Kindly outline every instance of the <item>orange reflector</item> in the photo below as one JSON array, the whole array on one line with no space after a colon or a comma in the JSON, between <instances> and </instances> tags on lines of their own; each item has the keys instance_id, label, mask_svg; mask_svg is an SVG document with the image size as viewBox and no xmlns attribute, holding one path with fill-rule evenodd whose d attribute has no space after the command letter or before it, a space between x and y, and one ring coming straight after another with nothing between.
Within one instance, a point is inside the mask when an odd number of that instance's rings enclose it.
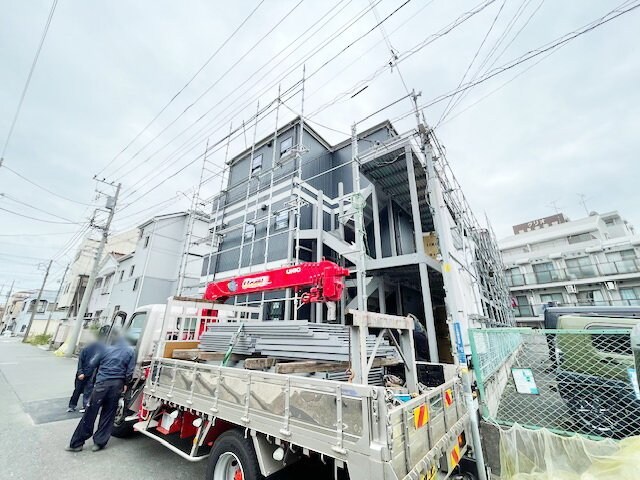
<instances>
[{"instance_id":1,"label":"orange reflector","mask_svg":"<svg viewBox=\"0 0 640 480\"><path fill-rule=\"evenodd\" d=\"M458 436L458 445L461 449L462 448L466 445L466 439L464 431Z\"/></svg>"},{"instance_id":2,"label":"orange reflector","mask_svg":"<svg viewBox=\"0 0 640 480\"><path fill-rule=\"evenodd\" d=\"M446 405L448 407L452 405L454 400L453 397L453 393L451 389L446 389L444 392L444 399L445 407Z\"/></svg>"},{"instance_id":3,"label":"orange reflector","mask_svg":"<svg viewBox=\"0 0 640 480\"><path fill-rule=\"evenodd\" d=\"M425 475L420 475L420 480L434 480L436 479L437 471L438 471L435 465L432 465L426 473Z\"/></svg>"},{"instance_id":4,"label":"orange reflector","mask_svg":"<svg viewBox=\"0 0 640 480\"><path fill-rule=\"evenodd\" d=\"M414 425L416 429L423 427L428 422L429 418L429 414L428 410L427 405L423 404L413 410L414 421Z\"/></svg>"},{"instance_id":5,"label":"orange reflector","mask_svg":"<svg viewBox=\"0 0 640 480\"><path fill-rule=\"evenodd\" d=\"M459 463L460 459L460 449L458 445L455 445L451 452L451 462L452 466L456 466Z\"/></svg>"}]
</instances>

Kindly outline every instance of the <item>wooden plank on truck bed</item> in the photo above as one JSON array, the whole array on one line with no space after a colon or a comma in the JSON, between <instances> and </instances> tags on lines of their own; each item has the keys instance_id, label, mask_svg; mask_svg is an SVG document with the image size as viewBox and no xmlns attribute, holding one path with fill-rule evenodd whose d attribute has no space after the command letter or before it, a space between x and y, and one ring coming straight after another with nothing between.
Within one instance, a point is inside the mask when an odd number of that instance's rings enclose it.
<instances>
[{"instance_id":1,"label":"wooden plank on truck bed","mask_svg":"<svg viewBox=\"0 0 640 480\"><path fill-rule=\"evenodd\" d=\"M177 358L172 355L175 351L186 350L196 350L199 343L198 341L180 341L174 340L165 342L165 346L163 354L163 358Z\"/></svg>"},{"instance_id":2,"label":"wooden plank on truck bed","mask_svg":"<svg viewBox=\"0 0 640 480\"><path fill-rule=\"evenodd\" d=\"M292 361L294 362L281 363L275 364L275 373L283 374L300 373L327 372L333 372L346 371L349 367L349 362L333 362L311 361ZM379 358L374 360L373 367L378 367L396 365L400 362L396 359L384 358Z\"/></svg>"},{"instance_id":3,"label":"wooden plank on truck bed","mask_svg":"<svg viewBox=\"0 0 640 480\"><path fill-rule=\"evenodd\" d=\"M196 348L190 349L175 349L172 353L172 358L183 360L204 362L207 361L223 361L225 354L224 352L210 352L202 351ZM241 356L243 355L232 354L230 360L234 362L239 361L247 357Z\"/></svg>"},{"instance_id":4,"label":"wooden plank on truck bed","mask_svg":"<svg viewBox=\"0 0 640 480\"><path fill-rule=\"evenodd\" d=\"M248 358L244 360L244 368L251 370L259 370L266 369L272 367L276 364L277 358L268 357L266 358Z\"/></svg>"}]
</instances>

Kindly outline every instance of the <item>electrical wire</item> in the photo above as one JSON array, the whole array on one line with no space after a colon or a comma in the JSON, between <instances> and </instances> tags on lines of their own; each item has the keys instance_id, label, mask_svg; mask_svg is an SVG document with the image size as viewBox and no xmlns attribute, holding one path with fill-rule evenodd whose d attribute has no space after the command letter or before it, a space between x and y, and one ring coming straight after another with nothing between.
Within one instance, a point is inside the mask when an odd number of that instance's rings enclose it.
<instances>
[{"instance_id":1,"label":"electrical wire","mask_svg":"<svg viewBox=\"0 0 640 480\"><path fill-rule=\"evenodd\" d=\"M58 215L39 208L22 201L8 194L4 193L0 193L0 198L5 198L9 200L37 211L47 214L70 223L77 223L72 220Z\"/></svg>"},{"instance_id":2,"label":"electrical wire","mask_svg":"<svg viewBox=\"0 0 640 480\"><path fill-rule=\"evenodd\" d=\"M174 94L171 98L152 119L143 129L139 131L131 141L106 165L95 175L99 175L102 173L118 159L140 136L146 132L149 128L184 91L209 64L216 56L235 36L249 20L265 1L261 0L258 4L244 19L235 29L214 52L185 84L178 92Z\"/></svg>"},{"instance_id":3,"label":"electrical wire","mask_svg":"<svg viewBox=\"0 0 640 480\"><path fill-rule=\"evenodd\" d=\"M297 9L305 0L299 0L297 4L286 13L272 28L248 49L220 76L202 93L191 103L175 118L138 150L135 153L129 160L135 159L145 148L151 144L173 125L181 118L200 100L207 94L223 79L245 58L250 54L254 52L255 48L259 45ZM147 163L145 161L141 163Z\"/></svg>"},{"instance_id":4,"label":"electrical wire","mask_svg":"<svg viewBox=\"0 0 640 480\"><path fill-rule=\"evenodd\" d=\"M483 47L487 39L491 33L500 15L503 10L507 0L503 0L495 16L483 38L480 44L476 50L472 58L465 71L456 88L459 88L465 80L469 72ZM448 102L440 117L436 123L436 127L440 124L447 115L450 107L451 107L454 97L451 97Z\"/></svg>"},{"instance_id":5,"label":"electrical wire","mask_svg":"<svg viewBox=\"0 0 640 480\"><path fill-rule=\"evenodd\" d=\"M22 92L13 118L0 155L0 160L4 160L5 155L11 138L18 120L32 77L45 41L58 1L59 0L53 0L45 26L29 72Z\"/></svg>"},{"instance_id":6,"label":"electrical wire","mask_svg":"<svg viewBox=\"0 0 640 480\"><path fill-rule=\"evenodd\" d=\"M246 90L237 96L214 120L218 120L216 128L204 137L209 137L219 130L229 119L252 103L281 80L280 78L275 84L269 86L247 100L248 95L252 88L259 84L265 76L269 74L289 57L283 57L278 63L273 64L275 59L294 45L304 36L312 36L316 33L346 7L351 0L318 26L318 22L322 22L333 10L332 9L316 21L316 31L307 29L299 36L267 61L257 69L229 94L224 96L215 104L211 107L194 122L185 128L161 147L152 153L145 162L156 155L180 137L227 100L236 92L254 78L258 79ZM286 76L316 54L334 39L331 38L318 48L313 52L303 55L304 58L288 69L282 76ZM167 163L181 150L192 142L194 138L211 124L207 124L203 127L167 157L160 165ZM343 33L362 17L367 10L365 9L356 15L356 20L348 21L339 33ZM247 101L221 120L218 118L239 100ZM281 94L294 96L298 92L293 90L301 82L297 82ZM201 140L197 140L186 153L192 150ZM266 71L263 70L271 65L270 69Z\"/></svg>"},{"instance_id":7,"label":"electrical wire","mask_svg":"<svg viewBox=\"0 0 640 480\"><path fill-rule=\"evenodd\" d=\"M35 182L9 167L3 162L0 162L0 168L3 168L9 171L23 180L40 189L54 196L67 201L77 204L85 206L93 206L92 204L80 202L76 200L66 197L45 187Z\"/></svg>"}]
</instances>

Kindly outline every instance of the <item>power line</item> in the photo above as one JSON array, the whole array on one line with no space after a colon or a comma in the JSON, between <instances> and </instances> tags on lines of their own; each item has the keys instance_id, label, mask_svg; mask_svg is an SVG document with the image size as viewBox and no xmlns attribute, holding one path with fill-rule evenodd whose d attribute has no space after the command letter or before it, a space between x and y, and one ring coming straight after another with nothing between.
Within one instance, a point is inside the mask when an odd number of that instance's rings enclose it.
<instances>
[{"instance_id":1,"label":"power line","mask_svg":"<svg viewBox=\"0 0 640 480\"><path fill-rule=\"evenodd\" d=\"M32 77L44 43L58 2L58 0L53 0L53 2L37 49L23 89L8 133L3 146L2 152L0 155L0 160L4 159L6 152L20 113Z\"/></svg>"},{"instance_id":2,"label":"power line","mask_svg":"<svg viewBox=\"0 0 640 480\"><path fill-rule=\"evenodd\" d=\"M74 224L78 225L81 223L70 221L57 221L42 219L36 217L32 217L19 212L17 212L4 208L0 207L0 210L28 219L32 220L46 223L61 224Z\"/></svg>"},{"instance_id":3,"label":"power line","mask_svg":"<svg viewBox=\"0 0 640 480\"><path fill-rule=\"evenodd\" d=\"M484 45L488 37L492 31L506 3L506 0L503 1L490 26L483 38L480 44L471 60L458 84L457 89L461 86L478 56ZM441 123L448 114L450 108L454 97L451 97L436 124L436 127Z\"/></svg>"},{"instance_id":4,"label":"power line","mask_svg":"<svg viewBox=\"0 0 640 480\"><path fill-rule=\"evenodd\" d=\"M5 193L0 193L0 197L6 198L14 202L27 207L35 210L52 216L59 219L64 220L71 223L75 223L74 221L69 219L47 211L39 208L17 199L12 196Z\"/></svg>"},{"instance_id":5,"label":"power line","mask_svg":"<svg viewBox=\"0 0 640 480\"><path fill-rule=\"evenodd\" d=\"M146 131L182 93L195 79L213 59L241 29L265 1L261 0L258 4L231 34L225 40L204 63L176 94L174 94L171 98L152 119L143 129L139 131L133 139L106 165L95 175L99 175L115 162L118 157L122 154Z\"/></svg>"},{"instance_id":6,"label":"power line","mask_svg":"<svg viewBox=\"0 0 640 480\"><path fill-rule=\"evenodd\" d=\"M130 159L131 161L135 158L148 146L158 138L184 115L201 99L208 93L223 79L245 58L254 51L257 46L262 42L296 10L305 0L299 0L297 4L292 8L265 34L239 57L225 72L191 103L174 119L168 124L157 134L140 148ZM130 173L141 164L138 164L134 169L130 170L117 178L116 180L122 179L125 176ZM142 164L147 163L145 159Z\"/></svg>"},{"instance_id":7,"label":"power line","mask_svg":"<svg viewBox=\"0 0 640 480\"><path fill-rule=\"evenodd\" d=\"M640 3L637 2L632 6L623 10L618 9L624 5L628 5L631 2L627 1L621 4L613 10L593 21L552 41L547 43L536 49L530 50L518 57L492 70L474 82L469 82L460 87L449 92L436 97L418 106L418 108L423 109L430 107L451 97L462 91L467 90L515 67L542 54L561 47L578 37L591 31L615 19L640 7ZM393 119L393 121L397 121L415 113L413 109Z\"/></svg>"},{"instance_id":8,"label":"power line","mask_svg":"<svg viewBox=\"0 0 640 480\"><path fill-rule=\"evenodd\" d=\"M261 66L231 93L223 98L210 108L194 122L150 155L153 157L190 129L222 103L241 87L260 74L258 80L254 83L222 111L220 115L228 110L239 100L244 100L253 87L259 84L260 80L277 68L287 57L285 57L266 71L262 70L305 35L313 36L336 15L345 8L343 7L322 24L315 30L307 30ZM349 20L323 41L320 45L313 48L302 56L294 65L290 67L272 84L263 89L258 93L258 97L274 86L281 82L282 77L286 76L314 56L362 18L370 10L369 6L356 14L354 18ZM237 108L217 123L214 129L205 134L204 138L208 137L219 130L220 126L227 123L229 119L255 101L256 97L252 96L243 105ZM209 125L205 125L197 132L167 157L160 165L170 161L172 157L187 145ZM292 91L301 83L298 81L282 93L283 97L288 94L292 97L300 91ZM197 146L201 140L196 140L191 147L178 158L182 158ZM319 21L322 21L334 9L330 9ZM157 171L156 176L162 173Z\"/></svg>"},{"instance_id":9,"label":"power line","mask_svg":"<svg viewBox=\"0 0 640 480\"><path fill-rule=\"evenodd\" d=\"M0 168L4 168L25 181L44 191L61 199L74 203L85 206L94 206L91 204L85 203L66 197L39 184L35 183L35 182L16 171L6 165L3 160L0 160Z\"/></svg>"},{"instance_id":10,"label":"power line","mask_svg":"<svg viewBox=\"0 0 640 480\"><path fill-rule=\"evenodd\" d=\"M310 74L308 78L309 78L316 74L343 53L349 48L368 35L386 21L390 18L402 8L410 2L410 0L407 0L395 9L381 21L369 30L350 43L336 54L328 60L323 63L320 67ZM185 168L189 166L199 159L203 155L199 155L198 157L185 166ZM325 44L318 48L310 56L314 55L322 48L328 44L326 41ZM360 16L350 23L347 28L351 26L356 21L364 15L359 13ZM171 141L176 139L190 127L189 127L182 132ZM152 179L148 178L143 183L143 185L149 182ZM161 184L163 183L168 179L164 178L160 183ZM372 8L370 7L365 9L365 13ZM159 171L156 174L156 176L161 174L163 172ZM291 86L285 93L285 94L293 88ZM150 192L146 192L146 193L137 199L136 201L143 196ZM202 119L204 116L203 114L198 120ZM176 174L184 170L184 167L178 172ZM160 185L156 185L152 190L156 188ZM130 192L128 196L135 192L135 189L134 192ZM227 135L223 140L227 138L230 135ZM194 145L190 150L191 150L196 146ZM236 131L240 131L239 127ZM298 92L294 92L293 95ZM210 110L206 113L208 113L212 110ZM309 57L307 55L307 60ZM294 86L298 84L296 83Z\"/></svg>"}]
</instances>

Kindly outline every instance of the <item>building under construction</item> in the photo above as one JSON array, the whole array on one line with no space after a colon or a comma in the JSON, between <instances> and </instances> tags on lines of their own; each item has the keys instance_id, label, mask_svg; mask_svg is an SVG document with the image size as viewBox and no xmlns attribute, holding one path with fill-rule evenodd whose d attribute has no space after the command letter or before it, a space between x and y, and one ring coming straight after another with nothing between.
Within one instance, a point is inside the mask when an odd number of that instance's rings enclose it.
<instances>
[{"instance_id":1,"label":"building under construction","mask_svg":"<svg viewBox=\"0 0 640 480\"><path fill-rule=\"evenodd\" d=\"M454 344L466 343L466 330L471 322L493 324L510 324L508 292L502 273L500 256L491 231L476 221L448 165L442 149L431 131L420 123L418 129L400 135L388 120L358 133L354 126L351 138L332 146L306 122L298 117L225 162L222 191L212 199L211 254L204 258L202 283L299 263L328 259L348 268L352 273L337 309L336 321L343 322L349 309L356 308L401 315L414 314L426 328L431 360L451 361ZM234 297L233 301L239 304L264 305L264 319L306 319L316 322L327 322L327 306L320 304L303 304L294 290L289 290Z\"/></svg>"}]
</instances>

